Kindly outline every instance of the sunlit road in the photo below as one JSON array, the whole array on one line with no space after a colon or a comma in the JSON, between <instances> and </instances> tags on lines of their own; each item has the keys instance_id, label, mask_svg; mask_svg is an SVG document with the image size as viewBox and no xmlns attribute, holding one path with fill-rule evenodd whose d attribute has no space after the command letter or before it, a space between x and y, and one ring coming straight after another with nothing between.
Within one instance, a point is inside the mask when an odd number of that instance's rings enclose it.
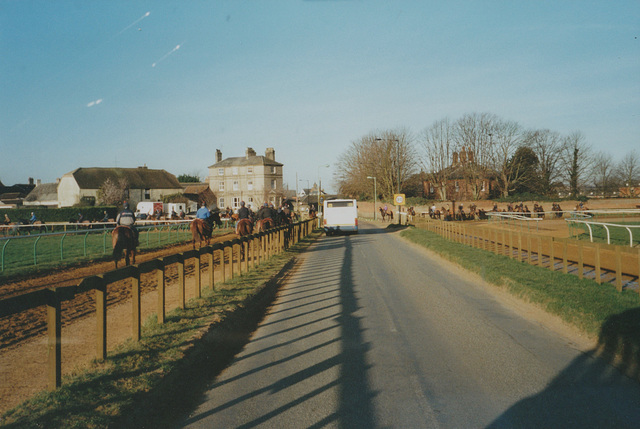
<instances>
[{"instance_id":1,"label":"sunlit road","mask_svg":"<svg viewBox=\"0 0 640 429\"><path fill-rule=\"evenodd\" d=\"M378 428L455 428L498 427L537 428L640 427L640 388L637 383L572 346L571 342L505 308L482 288L392 234L370 225L362 225L358 236L322 237L309 251L293 277L281 291L278 300L249 343L233 363L211 386L202 401L181 423L190 428Z\"/></svg>"}]
</instances>

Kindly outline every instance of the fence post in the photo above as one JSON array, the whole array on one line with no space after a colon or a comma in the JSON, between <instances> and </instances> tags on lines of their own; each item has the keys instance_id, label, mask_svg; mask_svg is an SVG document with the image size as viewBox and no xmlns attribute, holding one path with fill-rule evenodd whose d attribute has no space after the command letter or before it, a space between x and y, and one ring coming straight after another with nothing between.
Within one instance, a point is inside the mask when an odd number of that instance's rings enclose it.
<instances>
[{"instance_id":1,"label":"fence post","mask_svg":"<svg viewBox=\"0 0 640 429\"><path fill-rule=\"evenodd\" d=\"M106 283L100 275L96 277L101 279L95 290L96 292L96 327L97 331L96 340L97 343L96 356L97 361L103 361L107 356L107 292Z\"/></svg>"},{"instance_id":2,"label":"fence post","mask_svg":"<svg viewBox=\"0 0 640 429\"><path fill-rule=\"evenodd\" d=\"M583 246L582 242L578 240L577 242L578 252L578 277L583 280L584 274L583 272L584 270Z\"/></svg>"},{"instance_id":3,"label":"fence post","mask_svg":"<svg viewBox=\"0 0 640 429\"><path fill-rule=\"evenodd\" d=\"M165 295L164 260L163 258L159 258L158 262L160 265L156 271L157 280L158 306L158 318L158 324L165 324Z\"/></svg>"},{"instance_id":4,"label":"fence post","mask_svg":"<svg viewBox=\"0 0 640 429\"><path fill-rule=\"evenodd\" d=\"M543 266L542 257L543 257L542 250L542 240L540 236L538 234L537 239L537 251L538 249L537 257L538 255L537 264L540 268L541 267Z\"/></svg>"},{"instance_id":5,"label":"fence post","mask_svg":"<svg viewBox=\"0 0 640 429\"><path fill-rule=\"evenodd\" d=\"M517 251L518 256L517 260L520 262L524 261L523 260L522 251L522 234L521 232L517 232L518 240L518 253Z\"/></svg>"},{"instance_id":6,"label":"fence post","mask_svg":"<svg viewBox=\"0 0 640 429\"><path fill-rule=\"evenodd\" d=\"M563 273L568 273L568 258L567 239L563 239L562 242L563 246L562 249L563 269Z\"/></svg>"},{"instance_id":7,"label":"fence post","mask_svg":"<svg viewBox=\"0 0 640 429\"><path fill-rule=\"evenodd\" d=\"M200 253L199 250L195 258L194 265L195 292L195 297L199 299L202 296L201 291L201 270Z\"/></svg>"},{"instance_id":8,"label":"fence post","mask_svg":"<svg viewBox=\"0 0 640 429\"><path fill-rule=\"evenodd\" d=\"M510 228L509 233L509 256L512 260L514 258L513 249L514 244L513 237L513 232Z\"/></svg>"},{"instance_id":9,"label":"fence post","mask_svg":"<svg viewBox=\"0 0 640 429\"><path fill-rule=\"evenodd\" d=\"M601 284L601 263L600 258L601 260L600 249L600 243L595 243L595 279L598 284Z\"/></svg>"},{"instance_id":10,"label":"fence post","mask_svg":"<svg viewBox=\"0 0 640 429\"><path fill-rule=\"evenodd\" d=\"M184 310L186 306L185 278L184 271L184 254L180 254L179 262L178 260L177 265L177 277L179 293L179 302L180 308Z\"/></svg>"},{"instance_id":11,"label":"fence post","mask_svg":"<svg viewBox=\"0 0 640 429\"><path fill-rule=\"evenodd\" d=\"M622 290L622 266L621 262L622 262L621 248L619 245L615 245L615 256L616 278L616 288L620 293Z\"/></svg>"},{"instance_id":12,"label":"fence post","mask_svg":"<svg viewBox=\"0 0 640 429\"><path fill-rule=\"evenodd\" d=\"M61 304L55 289L49 289L47 308L48 360L48 388L52 391L58 388L61 384L61 329L62 325L61 320Z\"/></svg>"},{"instance_id":13,"label":"fence post","mask_svg":"<svg viewBox=\"0 0 640 429\"><path fill-rule=\"evenodd\" d=\"M208 266L209 276L209 288L212 292L213 291L215 290L214 271L214 252L213 248L209 248L207 253L208 255L208 262L209 268Z\"/></svg>"},{"instance_id":14,"label":"fence post","mask_svg":"<svg viewBox=\"0 0 640 429\"><path fill-rule=\"evenodd\" d=\"M554 244L554 237L551 236L549 239L550 245L550 254L549 252L550 263L549 268L553 271L555 271L555 263Z\"/></svg>"}]
</instances>

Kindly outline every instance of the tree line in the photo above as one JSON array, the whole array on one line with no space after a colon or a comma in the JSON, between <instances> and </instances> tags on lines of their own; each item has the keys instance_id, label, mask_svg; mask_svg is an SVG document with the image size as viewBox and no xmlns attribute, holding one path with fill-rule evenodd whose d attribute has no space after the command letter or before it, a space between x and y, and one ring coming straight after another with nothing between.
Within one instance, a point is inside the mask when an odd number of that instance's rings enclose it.
<instances>
[{"instance_id":1,"label":"tree line","mask_svg":"<svg viewBox=\"0 0 640 429\"><path fill-rule=\"evenodd\" d=\"M583 195L616 196L620 188L640 188L640 156L636 150L630 150L617 164L609 152L593 150L580 131L565 135L548 129L526 129L518 123L490 113L469 113L456 120L445 118L436 121L416 134L405 128L374 131L353 141L343 153L338 156L335 178L341 194L367 199L373 195L373 177L375 179L378 196L389 199L399 190L409 196L423 196L422 182L426 181L436 188L442 200L450 198L454 159L459 162L456 172L469 186L473 199L480 199L482 178L491 178L494 186L490 198L497 198L523 194L534 194L543 197L556 197L560 194L573 198Z\"/></svg>"}]
</instances>

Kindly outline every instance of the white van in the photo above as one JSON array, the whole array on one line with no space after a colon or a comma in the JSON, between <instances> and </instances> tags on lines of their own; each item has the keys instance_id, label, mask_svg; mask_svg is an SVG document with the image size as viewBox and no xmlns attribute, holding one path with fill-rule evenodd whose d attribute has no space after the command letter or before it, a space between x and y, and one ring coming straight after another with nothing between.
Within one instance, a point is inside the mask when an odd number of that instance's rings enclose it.
<instances>
[{"instance_id":1,"label":"white van","mask_svg":"<svg viewBox=\"0 0 640 429\"><path fill-rule=\"evenodd\" d=\"M329 236L330 234L343 232L358 233L358 222L357 201L354 199L334 199L332 200L325 200L323 208L323 226L325 231Z\"/></svg>"}]
</instances>

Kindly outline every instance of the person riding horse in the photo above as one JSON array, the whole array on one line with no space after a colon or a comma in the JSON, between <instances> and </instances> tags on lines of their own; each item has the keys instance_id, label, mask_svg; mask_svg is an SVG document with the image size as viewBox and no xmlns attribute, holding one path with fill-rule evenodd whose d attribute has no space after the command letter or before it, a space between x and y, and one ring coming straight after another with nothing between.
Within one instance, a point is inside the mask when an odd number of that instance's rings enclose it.
<instances>
[{"instance_id":1,"label":"person riding horse","mask_svg":"<svg viewBox=\"0 0 640 429\"><path fill-rule=\"evenodd\" d=\"M130 210L129 203L125 202L123 206L123 210L117 215L116 222L117 225L125 226L130 228L134 232L136 248L139 244L139 232L135 226L135 220L136 222L135 214Z\"/></svg>"}]
</instances>

